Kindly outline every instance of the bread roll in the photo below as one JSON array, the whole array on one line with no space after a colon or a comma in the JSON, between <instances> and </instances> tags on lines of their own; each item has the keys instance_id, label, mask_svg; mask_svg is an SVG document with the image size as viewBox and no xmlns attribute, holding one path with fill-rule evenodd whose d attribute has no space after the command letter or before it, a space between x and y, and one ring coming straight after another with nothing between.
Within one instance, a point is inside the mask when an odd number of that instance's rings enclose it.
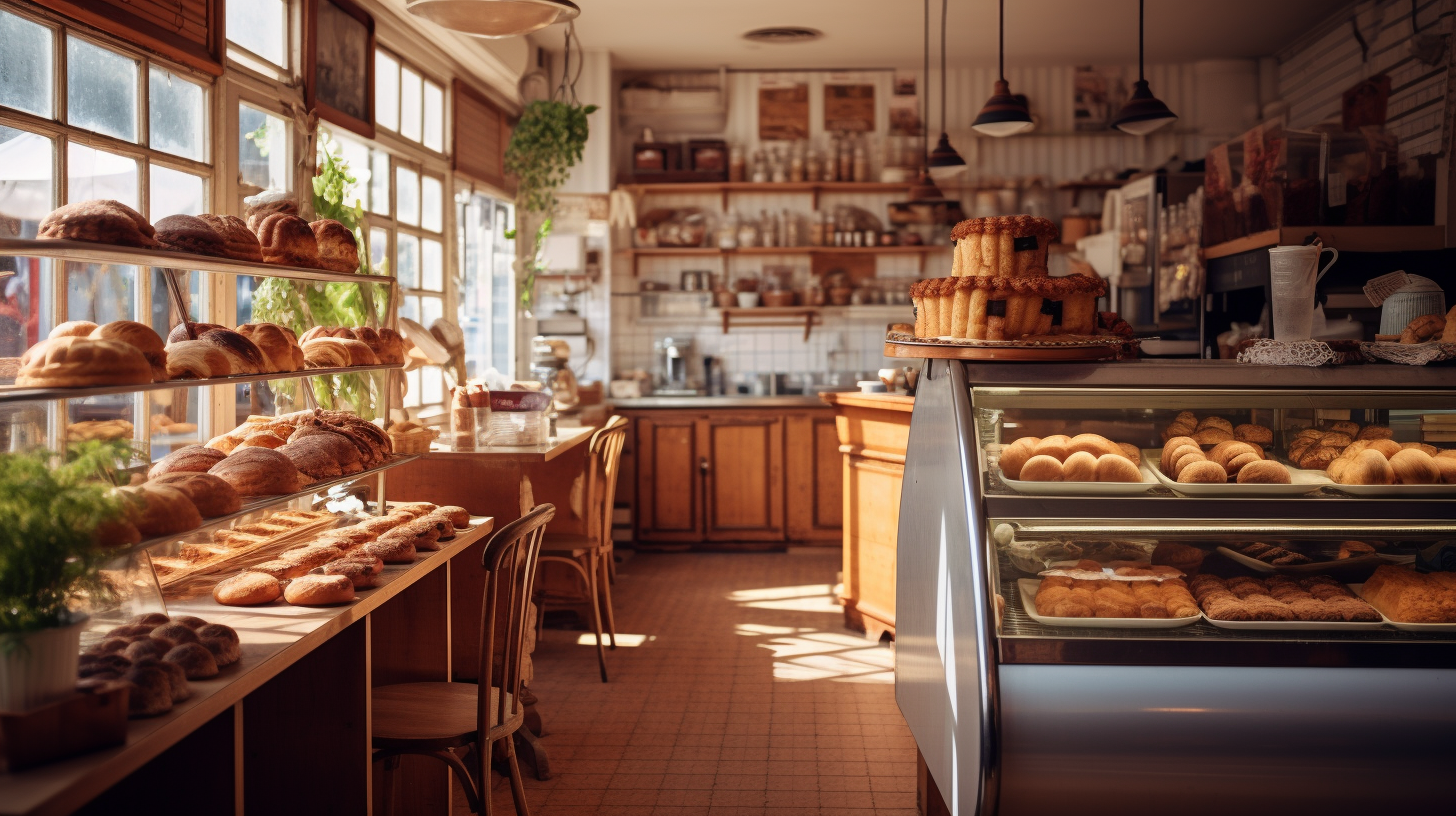
<instances>
[{"instance_id":1,"label":"bread roll","mask_svg":"<svg viewBox=\"0 0 1456 816\"><path fill-rule=\"evenodd\" d=\"M1141 482L1142 478L1138 466L1121 454L1105 454L1097 459L1095 465L1095 481L1102 482Z\"/></svg>"},{"instance_id":2,"label":"bread roll","mask_svg":"<svg viewBox=\"0 0 1456 816\"><path fill-rule=\"evenodd\" d=\"M232 330L219 328L206 331L200 334L197 339L216 348L228 357L232 375L243 375L268 373L269 363L260 349L244 336Z\"/></svg>"},{"instance_id":3,"label":"bread roll","mask_svg":"<svg viewBox=\"0 0 1456 816\"><path fill-rule=\"evenodd\" d=\"M1117 444L1097 434L1085 433L1073 437L1068 444L1068 453L1074 453L1080 451L1085 451L1097 457L1107 454L1120 454L1121 451Z\"/></svg>"},{"instance_id":4,"label":"bread roll","mask_svg":"<svg viewBox=\"0 0 1456 816\"><path fill-rule=\"evenodd\" d=\"M1236 440L1262 446L1273 444L1273 430L1265 426L1254 424L1242 424L1235 427L1233 433Z\"/></svg>"},{"instance_id":5,"label":"bread roll","mask_svg":"<svg viewBox=\"0 0 1456 816\"><path fill-rule=\"evenodd\" d=\"M334 338L350 355L349 365L354 366L375 365L379 362L377 357L371 349L364 342L350 338Z\"/></svg>"},{"instance_id":6,"label":"bread roll","mask_svg":"<svg viewBox=\"0 0 1456 816\"><path fill-rule=\"evenodd\" d=\"M141 352L151 367L154 381L162 382L167 380L167 352L161 337L149 326L135 321L123 320L110 322L96 328L90 335L91 339L111 340L127 344Z\"/></svg>"},{"instance_id":7,"label":"bread roll","mask_svg":"<svg viewBox=\"0 0 1456 816\"><path fill-rule=\"evenodd\" d=\"M349 350L340 339L331 337L320 337L304 340L302 346L307 368L341 368L350 366L352 357Z\"/></svg>"},{"instance_id":8,"label":"bread roll","mask_svg":"<svg viewBox=\"0 0 1456 816\"><path fill-rule=\"evenodd\" d=\"M51 211L40 222L36 238L43 240L52 239L73 240L153 249L159 247L153 226L134 209L116 200L89 200L65 205Z\"/></svg>"},{"instance_id":9,"label":"bread roll","mask_svg":"<svg viewBox=\"0 0 1456 816\"><path fill-rule=\"evenodd\" d=\"M1291 484L1292 476L1284 465L1276 461L1259 459L1261 460L1247 462L1241 466L1237 473L1236 482L1242 484Z\"/></svg>"},{"instance_id":10,"label":"bread roll","mask_svg":"<svg viewBox=\"0 0 1456 816\"><path fill-rule=\"evenodd\" d=\"M1042 455L1051 456L1060 462L1064 461L1071 452L1069 448L1071 438L1065 435L1053 435L1041 439L1032 449L1033 457Z\"/></svg>"},{"instance_id":11,"label":"bread roll","mask_svg":"<svg viewBox=\"0 0 1456 816\"><path fill-rule=\"evenodd\" d=\"M1046 454L1032 456L1023 467L1021 471L1021 480L1032 481L1063 481L1064 477L1062 463L1054 457Z\"/></svg>"},{"instance_id":12,"label":"bread roll","mask_svg":"<svg viewBox=\"0 0 1456 816\"><path fill-rule=\"evenodd\" d=\"M1244 467L1251 463L1264 461L1262 456L1257 453L1240 453L1221 463L1230 477L1236 480Z\"/></svg>"},{"instance_id":13,"label":"bread roll","mask_svg":"<svg viewBox=\"0 0 1456 816\"><path fill-rule=\"evenodd\" d=\"M1233 430L1233 426L1231 422L1223 417L1214 415L1205 417L1197 423L1195 430L1199 431L1212 428L1221 430L1227 432L1232 436Z\"/></svg>"},{"instance_id":14,"label":"bread roll","mask_svg":"<svg viewBox=\"0 0 1456 816\"><path fill-rule=\"evenodd\" d=\"M448 515L437 512L433 512L421 517L419 521L428 523L434 527L437 533L437 542L443 542L453 539L456 533L455 528ZM417 549L438 549L438 543L430 546L422 547L417 543Z\"/></svg>"},{"instance_id":15,"label":"bread roll","mask_svg":"<svg viewBox=\"0 0 1456 816\"><path fill-rule=\"evenodd\" d=\"M308 223L295 215L284 213L274 213L261 219L253 229L258 236L264 263L300 267L317 267L318 257L317 241Z\"/></svg>"},{"instance_id":16,"label":"bread roll","mask_svg":"<svg viewBox=\"0 0 1456 816\"><path fill-rule=\"evenodd\" d=\"M355 598L354 586L350 579L342 575L305 575L290 582L284 594L285 600L292 605L311 606L331 605L350 602Z\"/></svg>"},{"instance_id":17,"label":"bread roll","mask_svg":"<svg viewBox=\"0 0 1456 816\"><path fill-rule=\"evenodd\" d=\"M168 345L198 338L205 332L216 329L226 329L227 327L217 324L198 322L184 322L178 324L171 329L166 339ZM189 327L191 332L190 337L188 333Z\"/></svg>"},{"instance_id":18,"label":"bread roll","mask_svg":"<svg viewBox=\"0 0 1456 816\"><path fill-rule=\"evenodd\" d=\"M1168 471L1176 460L1172 455L1178 448L1184 445L1189 445L1201 450L1196 440L1189 436L1176 436L1166 440L1162 449L1162 455L1160 463L1160 467L1164 472Z\"/></svg>"},{"instance_id":19,"label":"bread roll","mask_svg":"<svg viewBox=\"0 0 1456 816\"><path fill-rule=\"evenodd\" d=\"M196 445L189 445L172 452L154 464L148 472L148 479L154 479L166 473L186 472L206 473L226 456L223 452Z\"/></svg>"},{"instance_id":20,"label":"bread roll","mask_svg":"<svg viewBox=\"0 0 1456 816\"><path fill-rule=\"evenodd\" d=\"M180 533L201 526L202 518L198 510L184 493L171 486L146 484L140 487L122 489L141 498L140 515L133 521L143 537L149 538Z\"/></svg>"},{"instance_id":21,"label":"bread roll","mask_svg":"<svg viewBox=\"0 0 1456 816\"><path fill-rule=\"evenodd\" d=\"M338 575L347 578L355 589L371 588L378 584L378 576L382 568L382 562L377 558L369 556L368 560L349 557L342 558L327 564L323 567L325 575ZM376 564L381 565L379 570L374 568Z\"/></svg>"},{"instance_id":22,"label":"bread roll","mask_svg":"<svg viewBox=\"0 0 1456 816\"><path fill-rule=\"evenodd\" d=\"M1431 459L1432 464L1435 466L1441 477L1441 482L1445 484L1456 484L1456 457L1438 456Z\"/></svg>"},{"instance_id":23,"label":"bread roll","mask_svg":"<svg viewBox=\"0 0 1456 816\"><path fill-rule=\"evenodd\" d=\"M248 571L219 582L214 588L213 597L219 604L238 606L248 606L269 603L283 595L279 580L264 573Z\"/></svg>"},{"instance_id":24,"label":"bread roll","mask_svg":"<svg viewBox=\"0 0 1456 816\"><path fill-rule=\"evenodd\" d=\"M195 216L180 214L173 214L160 219L155 225L155 237L163 249L217 257L226 257L224 237L208 222Z\"/></svg>"},{"instance_id":25,"label":"bread roll","mask_svg":"<svg viewBox=\"0 0 1456 816\"><path fill-rule=\"evenodd\" d=\"M1366 485L1388 485L1394 483L1395 475L1390 463L1382 453L1373 447L1362 452L1346 466L1341 475L1339 484Z\"/></svg>"},{"instance_id":26,"label":"bread roll","mask_svg":"<svg viewBox=\"0 0 1456 816\"><path fill-rule=\"evenodd\" d=\"M1170 452L1168 456L1168 467L1164 472L1171 476L1176 474L1178 462L1190 455L1195 455L1201 459L1206 458L1201 447L1195 443L1182 445Z\"/></svg>"},{"instance_id":27,"label":"bread roll","mask_svg":"<svg viewBox=\"0 0 1456 816\"><path fill-rule=\"evenodd\" d=\"M1200 462L1208 461L1206 456L1200 452L1190 452L1178 458L1173 466L1172 471L1169 475L1176 479L1181 475L1182 471L1191 465Z\"/></svg>"},{"instance_id":28,"label":"bread roll","mask_svg":"<svg viewBox=\"0 0 1456 816\"><path fill-rule=\"evenodd\" d=\"M1370 447L1372 440L1363 440L1357 439L1341 451L1339 459L1353 459L1361 451Z\"/></svg>"},{"instance_id":29,"label":"bread roll","mask_svg":"<svg viewBox=\"0 0 1456 816\"><path fill-rule=\"evenodd\" d=\"M1232 431L1224 428L1211 426L1197 431L1193 434L1193 438L1201 445L1212 446L1224 441L1228 441L1233 439Z\"/></svg>"},{"instance_id":30,"label":"bread roll","mask_svg":"<svg viewBox=\"0 0 1456 816\"><path fill-rule=\"evenodd\" d=\"M1441 484L1441 472L1434 463L1433 457L1418 448L1408 448L1400 451L1389 459L1389 464L1393 471L1397 484Z\"/></svg>"},{"instance_id":31,"label":"bread roll","mask_svg":"<svg viewBox=\"0 0 1456 816\"><path fill-rule=\"evenodd\" d=\"M242 219L231 215L201 214L198 217L214 229L221 237L223 242L222 255L233 259L261 263L263 259L257 238Z\"/></svg>"},{"instance_id":32,"label":"bread roll","mask_svg":"<svg viewBox=\"0 0 1456 816\"><path fill-rule=\"evenodd\" d=\"M64 322L57 325L48 333L47 339L53 339L63 337L89 337L99 326L93 322L82 320Z\"/></svg>"},{"instance_id":33,"label":"bread roll","mask_svg":"<svg viewBox=\"0 0 1456 816\"><path fill-rule=\"evenodd\" d=\"M241 498L231 485L218 477L208 473L179 472L161 473L146 484L172 487L186 495L204 518L212 518L236 512L241 509Z\"/></svg>"},{"instance_id":34,"label":"bread roll","mask_svg":"<svg viewBox=\"0 0 1456 816\"><path fill-rule=\"evenodd\" d=\"M1356 438L1362 440L1387 439L1393 437L1393 432L1389 427L1384 425L1372 424L1360 429Z\"/></svg>"},{"instance_id":35,"label":"bread roll","mask_svg":"<svg viewBox=\"0 0 1456 816\"><path fill-rule=\"evenodd\" d=\"M1353 462L1354 455L1347 457L1343 456L1331 463L1326 469L1326 473L1329 478L1336 483L1341 483L1342 476L1347 467Z\"/></svg>"},{"instance_id":36,"label":"bread roll","mask_svg":"<svg viewBox=\"0 0 1456 816\"><path fill-rule=\"evenodd\" d=\"M1377 451L1383 456L1388 459L1403 449L1401 445L1392 439L1386 438L1377 438L1369 442L1368 449Z\"/></svg>"},{"instance_id":37,"label":"bread roll","mask_svg":"<svg viewBox=\"0 0 1456 816\"><path fill-rule=\"evenodd\" d=\"M231 376L232 372L231 364L227 355L211 344L195 340L186 340L170 344L166 348L166 380L203 379Z\"/></svg>"},{"instance_id":38,"label":"bread roll","mask_svg":"<svg viewBox=\"0 0 1456 816\"><path fill-rule=\"evenodd\" d=\"M1432 457L1436 456L1440 451L1432 445L1421 442L1405 442L1400 444L1402 449L1418 449Z\"/></svg>"},{"instance_id":39,"label":"bread roll","mask_svg":"<svg viewBox=\"0 0 1456 816\"><path fill-rule=\"evenodd\" d=\"M1162 439L1166 442L1175 437L1186 436L1190 436L1197 431L1196 424L1192 422L1174 422L1164 428L1161 434Z\"/></svg>"},{"instance_id":40,"label":"bread roll","mask_svg":"<svg viewBox=\"0 0 1456 816\"><path fill-rule=\"evenodd\" d=\"M1178 475L1177 481L1181 483L1226 483L1228 478L1224 469L1216 463L1205 461L1190 462L1186 467L1181 468Z\"/></svg>"},{"instance_id":41,"label":"bread roll","mask_svg":"<svg viewBox=\"0 0 1456 816\"><path fill-rule=\"evenodd\" d=\"M317 248L317 266L325 270L342 273L354 273L358 271L359 265L358 246L353 235L346 226L335 220L323 219L308 223L315 237Z\"/></svg>"},{"instance_id":42,"label":"bread roll","mask_svg":"<svg viewBox=\"0 0 1456 816\"><path fill-rule=\"evenodd\" d=\"M468 528L470 524L470 514L465 508L457 506L440 506L433 512L444 514L449 518L455 528L459 530Z\"/></svg>"},{"instance_id":43,"label":"bread roll","mask_svg":"<svg viewBox=\"0 0 1456 816\"><path fill-rule=\"evenodd\" d=\"M1129 443L1118 442L1120 443L1114 443L1118 446L1120 454L1136 465L1141 465L1141 452L1136 446Z\"/></svg>"},{"instance_id":44,"label":"bread roll","mask_svg":"<svg viewBox=\"0 0 1456 816\"><path fill-rule=\"evenodd\" d=\"M299 470L316 480L357 473L364 469L359 451L347 438L337 433L307 435L280 447L278 451L289 457Z\"/></svg>"},{"instance_id":45,"label":"bread roll","mask_svg":"<svg viewBox=\"0 0 1456 816\"><path fill-rule=\"evenodd\" d=\"M1341 448L1336 447L1312 446L1298 460L1299 468L1314 470L1322 470L1339 457Z\"/></svg>"},{"instance_id":46,"label":"bread roll","mask_svg":"<svg viewBox=\"0 0 1456 816\"><path fill-rule=\"evenodd\" d=\"M305 485L302 475L287 456L269 448L252 447L237 450L208 471L229 483L242 496L278 495L298 492Z\"/></svg>"},{"instance_id":47,"label":"bread roll","mask_svg":"<svg viewBox=\"0 0 1456 816\"><path fill-rule=\"evenodd\" d=\"M129 717L146 717L155 716L171 710L173 704L172 685L168 672L158 666L133 666L122 677L133 685L128 699Z\"/></svg>"},{"instance_id":48,"label":"bread roll","mask_svg":"<svg viewBox=\"0 0 1456 816\"><path fill-rule=\"evenodd\" d=\"M153 368L144 355L131 345L111 340L67 336L42 341L28 349L20 358L20 366L15 382L18 387L61 388L146 384L153 382Z\"/></svg>"},{"instance_id":49,"label":"bread roll","mask_svg":"<svg viewBox=\"0 0 1456 816\"><path fill-rule=\"evenodd\" d=\"M400 334L393 329L385 327L377 330L380 337L381 347L377 355L381 364L400 365L405 364L405 355L404 340Z\"/></svg>"},{"instance_id":50,"label":"bread roll","mask_svg":"<svg viewBox=\"0 0 1456 816\"><path fill-rule=\"evenodd\" d=\"M202 679L216 676L219 671L217 662L210 650L199 642L190 642L175 646L163 657L164 661L178 665L182 668L187 680Z\"/></svg>"},{"instance_id":51,"label":"bread roll","mask_svg":"<svg viewBox=\"0 0 1456 816\"><path fill-rule=\"evenodd\" d=\"M238 326L237 332L251 341L262 352L265 362L265 373L289 372L299 370L294 366L293 349L297 346L293 333L273 323L255 323Z\"/></svg>"},{"instance_id":52,"label":"bread roll","mask_svg":"<svg viewBox=\"0 0 1456 816\"><path fill-rule=\"evenodd\" d=\"M1006 478L1019 481L1022 468L1032 455L1031 451L1041 439L1034 437L1021 437L1003 448L1000 457L1000 466Z\"/></svg>"},{"instance_id":53,"label":"bread roll","mask_svg":"<svg viewBox=\"0 0 1456 816\"><path fill-rule=\"evenodd\" d=\"M1093 454L1086 451L1079 451L1069 454L1062 466L1062 480L1069 482L1088 482L1096 480L1096 469L1097 457Z\"/></svg>"}]
</instances>

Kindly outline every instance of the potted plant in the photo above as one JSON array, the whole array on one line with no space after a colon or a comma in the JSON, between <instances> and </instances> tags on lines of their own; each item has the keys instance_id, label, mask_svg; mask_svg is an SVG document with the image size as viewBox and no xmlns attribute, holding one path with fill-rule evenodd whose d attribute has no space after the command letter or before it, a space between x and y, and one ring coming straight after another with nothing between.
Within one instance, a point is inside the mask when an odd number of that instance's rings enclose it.
<instances>
[{"instance_id":1,"label":"potted plant","mask_svg":"<svg viewBox=\"0 0 1456 816\"><path fill-rule=\"evenodd\" d=\"M123 500L103 477L115 466L116 447L107 443L93 442L72 448L66 456L48 451L0 455L0 711L22 712L65 695L76 685L80 634L86 618L72 611L81 601L109 594L99 576L99 566L116 556L97 543L97 528L123 516Z\"/></svg>"}]
</instances>

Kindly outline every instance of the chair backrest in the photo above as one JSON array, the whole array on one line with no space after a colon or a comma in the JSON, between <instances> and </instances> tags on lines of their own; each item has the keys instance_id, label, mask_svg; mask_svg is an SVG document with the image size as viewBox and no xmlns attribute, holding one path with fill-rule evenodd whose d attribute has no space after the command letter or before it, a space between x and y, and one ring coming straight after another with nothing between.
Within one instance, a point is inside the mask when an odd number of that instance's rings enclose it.
<instances>
[{"instance_id":1,"label":"chair backrest","mask_svg":"<svg viewBox=\"0 0 1456 816\"><path fill-rule=\"evenodd\" d=\"M527 609L533 592L540 548L546 525L555 515L555 507L548 503L539 505L525 515L496 531L486 545L482 559L486 577L482 609L479 679L478 726L483 737L491 726L502 722L518 710L526 628L532 624ZM490 690L493 685L501 692L492 710ZM498 660L495 647L498 634L505 641Z\"/></svg>"},{"instance_id":2,"label":"chair backrest","mask_svg":"<svg viewBox=\"0 0 1456 816\"><path fill-rule=\"evenodd\" d=\"M585 506L585 525L587 538L598 545L610 539L618 473L628 422L625 417L618 415L612 417L607 424L593 434L589 443L588 460L587 499Z\"/></svg>"}]
</instances>

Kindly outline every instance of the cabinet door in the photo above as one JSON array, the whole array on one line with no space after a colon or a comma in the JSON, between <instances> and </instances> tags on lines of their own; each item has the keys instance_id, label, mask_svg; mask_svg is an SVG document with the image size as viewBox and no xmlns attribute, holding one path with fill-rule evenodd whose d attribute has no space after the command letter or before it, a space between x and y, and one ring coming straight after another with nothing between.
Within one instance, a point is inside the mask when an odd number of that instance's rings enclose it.
<instances>
[{"instance_id":1,"label":"cabinet door","mask_svg":"<svg viewBox=\"0 0 1456 816\"><path fill-rule=\"evenodd\" d=\"M685 414L681 419L638 419L635 438L637 479L636 527L638 539L645 541L701 541L702 537L701 483L696 417Z\"/></svg>"},{"instance_id":2,"label":"cabinet door","mask_svg":"<svg viewBox=\"0 0 1456 816\"><path fill-rule=\"evenodd\" d=\"M786 417L785 454L787 481L786 506L788 540L840 545L843 531L843 458L840 452L834 412L827 410Z\"/></svg>"},{"instance_id":3,"label":"cabinet door","mask_svg":"<svg viewBox=\"0 0 1456 816\"><path fill-rule=\"evenodd\" d=\"M778 417L716 415L698 422L698 440L706 465L703 478L705 498L705 539L711 541L782 541L785 537L784 511L783 420Z\"/></svg>"}]
</instances>

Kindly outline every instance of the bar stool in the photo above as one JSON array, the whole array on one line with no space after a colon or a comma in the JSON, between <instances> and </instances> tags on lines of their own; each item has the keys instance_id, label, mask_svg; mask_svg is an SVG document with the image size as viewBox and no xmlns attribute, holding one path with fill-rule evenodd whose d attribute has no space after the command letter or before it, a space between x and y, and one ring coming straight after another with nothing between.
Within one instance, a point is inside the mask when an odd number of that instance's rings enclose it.
<instances>
[{"instance_id":1,"label":"bar stool","mask_svg":"<svg viewBox=\"0 0 1456 816\"><path fill-rule=\"evenodd\" d=\"M602 616L605 615L612 650L616 648L608 562L613 558L611 530L617 477L628 422L623 416L614 416L607 424L593 434L588 451L586 497L584 512L585 534L569 533L547 533L543 540L540 561L567 564L580 576L586 589L585 601L590 607L592 625L595 633L601 679L607 682ZM538 596L538 632L547 605L574 606L582 602L581 598L543 593Z\"/></svg>"},{"instance_id":2,"label":"bar stool","mask_svg":"<svg viewBox=\"0 0 1456 816\"><path fill-rule=\"evenodd\" d=\"M524 710L519 698L524 641L529 623L528 604L532 596L544 526L555 516L554 505L543 504L497 531L487 544L481 561L487 574L482 609L479 684L440 682L409 683L377 687L372 690L372 723L374 759L386 761L383 785L386 815L394 813L394 787L401 754L417 754L439 758L455 772L465 792L472 813L490 813L490 761L493 744L500 740L508 765L512 795L518 816L530 816L512 737L523 723ZM504 639L502 656L497 662L495 645L499 612L506 612L500 634Z\"/></svg>"}]
</instances>

